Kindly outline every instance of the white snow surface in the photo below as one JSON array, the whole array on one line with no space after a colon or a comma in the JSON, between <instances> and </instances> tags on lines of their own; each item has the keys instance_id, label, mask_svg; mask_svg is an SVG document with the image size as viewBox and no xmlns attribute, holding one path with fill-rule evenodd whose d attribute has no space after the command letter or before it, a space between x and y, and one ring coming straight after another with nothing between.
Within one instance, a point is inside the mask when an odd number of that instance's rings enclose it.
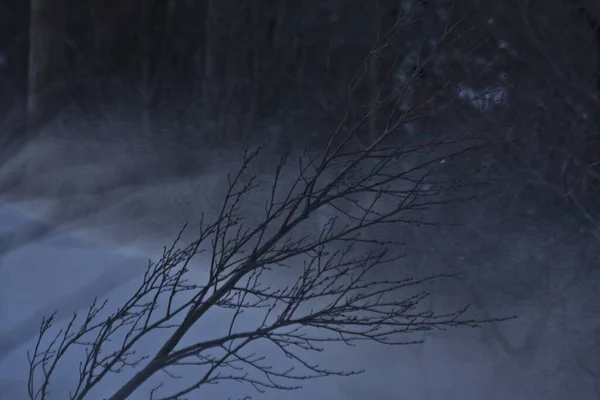
<instances>
[{"instance_id":1,"label":"white snow surface","mask_svg":"<svg viewBox=\"0 0 600 400\"><path fill-rule=\"evenodd\" d=\"M214 216L214 199L223 192L223 173L236 167L235 156L228 160L221 155L203 154L202 171L180 179L166 179L155 185L150 182L169 161L153 154L143 141L129 145L104 141L57 140L51 135L39 139L0 171L0 182L13 182L12 191L5 193L0 211L3 232L26 227L28 222L41 220L61 229L32 242L17 246L1 259L0 270L0 400L26 400L27 370L26 352L33 346L41 317L57 310L61 322L74 311L86 308L96 296L109 296L109 306L116 307L136 286L149 258L155 258L173 239L183 224L198 217L199 208ZM515 355L502 350L489 329L453 331L429 334L425 344L393 348L372 344L362 344L352 348L336 345L328 346L325 352L308 358L339 368L367 369L364 374L350 378L328 378L304 382L302 390L284 393L275 391L258 394L249 386L230 384L211 385L188 398L228 399L250 395L258 399L308 399L389 400L403 399L426 400L459 399L520 400L582 398L597 398L597 381L575 369L575 344L588 340L589 353L598 354L593 338L600 330L598 321L591 320L574 333L571 323L581 309L581 302L570 302L567 309L554 311L539 336L539 344L532 352ZM530 326L538 322L541 304L498 295L491 304L494 311L510 314L520 313L522 317L501 327L517 349ZM466 254L445 256L435 245L434 235L428 234L429 243L414 247L425 257L408 257L406 263L417 272L435 265L472 263L466 268L479 278L486 276L478 270L499 266L479 265ZM503 243L516 253L503 252L501 258L492 254L496 247L488 248L490 263L498 262L507 267L532 263L526 249L514 250L523 240L521 227L512 227L516 236L489 239L499 246ZM80 354L73 353L56 375L51 400L68 399L68 389L73 385ZM148 400L150 390L158 380L164 380L166 394L194 376L192 369L177 371L183 378L177 381L161 374L130 398ZM433 299L442 309L464 304L464 286L458 283ZM107 398L133 371L108 378L91 396L91 400ZM226 325L228 315L213 315L197 328L197 336L209 335L212 328ZM572 245L551 257L558 267L573 260L565 255L575 252ZM531 233L535 240L542 241L562 228L546 228ZM253 349L273 358L275 364L286 361L279 355L274 355L268 346L259 344ZM160 344L162 334L156 334L147 344L148 355ZM120 176L133 176L135 184L113 185ZM197 259L196 279L202 280L202 259ZM249 216L262 200L246 205ZM585 368L600 368L592 359ZM104 185L112 190L93 190ZM498 274L503 279L515 272ZM480 232L481 225L471 231Z\"/></svg>"}]
</instances>

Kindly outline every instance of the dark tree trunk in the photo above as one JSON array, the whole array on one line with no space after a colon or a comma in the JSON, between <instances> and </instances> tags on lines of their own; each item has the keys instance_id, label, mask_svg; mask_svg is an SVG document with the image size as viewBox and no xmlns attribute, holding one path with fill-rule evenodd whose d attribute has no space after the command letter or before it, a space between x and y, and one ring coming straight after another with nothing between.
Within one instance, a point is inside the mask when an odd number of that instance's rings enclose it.
<instances>
[{"instance_id":1,"label":"dark tree trunk","mask_svg":"<svg viewBox=\"0 0 600 400\"><path fill-rule=\"evenodd\" d=\"M62 81L64 69L65 21L65 0L31 0L30 7L30 18L28 68L27 113L27 131L36 131L40 126L58 113L64 104L65 100L65 86Z\"/></svg>"}]
</instances>

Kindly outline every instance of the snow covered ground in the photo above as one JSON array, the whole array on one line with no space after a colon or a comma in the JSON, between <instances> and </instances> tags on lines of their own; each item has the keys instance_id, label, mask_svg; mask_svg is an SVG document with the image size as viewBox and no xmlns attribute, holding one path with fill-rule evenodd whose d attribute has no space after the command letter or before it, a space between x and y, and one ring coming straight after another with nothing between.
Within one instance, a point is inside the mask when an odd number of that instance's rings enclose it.
<instances>
[{"instance_id":1,"label":"snow covered ground","mask_svg":"<svg viewBox=\"0 0 600 400\"><path fill-rule=\"evenodd\" d=\"M260 399L396 400L400 398L413 400L478 399L550 400L600 398L600 304L599 273L584 274L583 237L554 215L546 222L536 216L515 216L495 206L486 212L483 205L469 206L457 212L457 222L465 225L461 230L434 229L411 237L402 268L411 273L426 275L439 272L463 272L465 279L446 286L432 288L435 304L445 311L473 302L476 311L494 316L519 315L519 319L494 327L431 333L423 345L393 348L370 344L353 347L332 346L314 359L335 368L366 369L365 374L349 378L329 378L303 382L304 389L287 393L272 391L261 394L235 384L211 385L202 392L208 399L250 396ZM20 159L36 161L19 165L19 159L0 170L0 183L12 182L12 194L0 208L0 340L0 400L26 400L27 372L26 352L33 346L41 318L57 310L60 318L87 307L96 296L108 296L114 308L134 290L149 258L156 258L186 222L197 218L199 209L211 211L215 196L222 192L223 174L231 165L220 165L221 155L206 157L195 173L175 181L157 173L169 167L167 156L143 158L162 146L141 143L83 142L76 136L65 142L41 141ZM64 231L38 230L40 238L28 243L14 231L31 223L31 215L62 223L72 221ZM73 353L55 378L52 399L64 400L78 364L78 355ZM122 374L104 382L89 399L108 397L129 375ZM215 326L225 326L228 315L213 315L197 328L198 335L209 334ZM245 204L250 218L263 199L257 198ZM151 355L162 339L157 334L144 350ZM148 400L151 383L131 399ZM178 382L164 376L166 390L177 387ZM202 280L202 259L197 260L196 279ZM257 353L271 355L271 349L257 344ZM198 157L198 149L191 149L185 161ZM37 199L27 204L8 205L29 198ZM190 379L193 372L185 369L182 380ZM103 185L111 190L94 191ZM160 177L160 185L149 184ZM275 355L274 363L284 361ZM57 209L55 199L62 199Z\"/></svg>"},{"instance_id":2,"label":"snow covered ground","mask_svg":"<svg viewBox=\"0 0 600 400\"><path fill-rule=\"evenodd\" d=\"M304 389L287 393L271 391L264 394L254 393L253 389L232 384L209 386L202 393L209 398L225 398L249 395L259 399L302 398L353 400L365 399L388 400L402 398L420 400L458 398L468 400L482 399L501 400L507 399L524 400L537 399L598 398L593 377L579 373L574 368L575 351L569 345L578 337L564 337L566 330L564 325L577 320L566 310L553 310L554 315L534 339L540 343L530 351L524 349L518 354L508 354L491 339L495 333L489 329L452 331L432 334L426 344L399 348L392 348L375 345L363 345L353 348L334 346L316 359L334 367L366 368L366 374L350 378L330 378L304 382ZM27 362L26 351L32 347L41 317L57 310L64 316L89 304L95 296L104 296L109 289L111 303L114 307L136 287L136 278L146 265L146 257L134 250L118 250L87 243L65 231L19 248L2 258L0 288L0 399L13 400L26 399ZM527 334L540 316L535 304L518 308L514 299L495 308L506 313L520 313L521 319L507 323L501 328L511 347L526 346ZM65 399L77 368L78 354L73 354L56 376L52 399ZM10 206L3 206L0 211L4 229L21 225L28 219ZM123 374L106 381L89 399L99 399L107 396L129 375ZM460 292L465 288L459 285L452 290L444 289L445 295L436 297L436 303L450 307L462 301ZM201 336L208 327L226 323L226 316L213 315L197 331ZM143 400L149 399L150 384L131 398ZM177 387L178 382L161 375L167 389ZM270 349L259 345L255 350L268 354ZM191 379L188 369L181 380ZM418 263L428 262L417 258L408 261ZM589 352L598 352L590 343ZM152 341L160 342L160 336L155 336ZM150 354L153 346L150 342L147 348ZM275 362L284 361L276 355Z\"/></svg>"}]
</instances>

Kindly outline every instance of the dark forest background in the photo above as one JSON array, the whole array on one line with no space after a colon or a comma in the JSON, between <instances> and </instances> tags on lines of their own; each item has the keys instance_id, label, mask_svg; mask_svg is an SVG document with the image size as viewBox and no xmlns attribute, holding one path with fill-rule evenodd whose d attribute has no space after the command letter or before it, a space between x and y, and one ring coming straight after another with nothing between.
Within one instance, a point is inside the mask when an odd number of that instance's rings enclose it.
<instances>
[{"instance_id":1,"label":"dark forest background","mask_svg":"<svg viewBox=\"0 0 600 400\"><path fill-rule=\"evenodd\" d=\"M207 146L235 144L271 137L279 146L320 143L327 136L321 128L344 110L374 110L360 135L366 140L386 123L375 111L394 105L412 116L403 128L407 134L430 135L455 133L474 134L490 144L474 163L493 165L518 193L527 190L571 204L589 222L595 221L600 197L599 89L600 3L593 0L485 0L370 1L348 0L315 1L301 0L141 0L135 1L81 0L4 0L0 6L0 50L3 54L0 78L3 139L33 135L66 110L95 122L119 114L139 117L140 130L179 141L202 140ZM390 90L405 82L401 95ZM386 95L402 101L384 103Z\"/></svg>"}]
</instances>

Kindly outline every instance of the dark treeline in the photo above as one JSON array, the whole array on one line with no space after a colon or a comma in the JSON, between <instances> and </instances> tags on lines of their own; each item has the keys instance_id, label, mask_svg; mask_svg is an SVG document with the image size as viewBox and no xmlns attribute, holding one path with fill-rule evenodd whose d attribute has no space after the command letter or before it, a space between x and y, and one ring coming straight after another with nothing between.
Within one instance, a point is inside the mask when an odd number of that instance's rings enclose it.
<instances>
[{"instance_id":1,"label":"dark treeline","mask_svg":"<svg viewBox=\"0 0 600 400\"><path fill-rule=\"evenodd\" d=\"M333 0L329 1L287 0L148 0L128 1L106 0L5 0L0 7L0 49L6 57L1 72L0 110L13 125L40 127L64 110L75 109L92 120L119 112L139 118L140 128L177 135L175 125L191 127L209 143L228 143L261 138L275 126L283 127L278 138L283 144L295 141L310 142L323 137L323 126L349 110L357 115L373 109L361 134L366 138L385 125L384 111L394 107L410 116L404 130L422 135L476 134L491 144L475 164L492 164L513 183L568 202L591 221L600 198L599 91L600 5L591 0L514 0L510 1L444 0ZM170 128L160 129L165 120Z\"/></svg>"}]
</instances>

